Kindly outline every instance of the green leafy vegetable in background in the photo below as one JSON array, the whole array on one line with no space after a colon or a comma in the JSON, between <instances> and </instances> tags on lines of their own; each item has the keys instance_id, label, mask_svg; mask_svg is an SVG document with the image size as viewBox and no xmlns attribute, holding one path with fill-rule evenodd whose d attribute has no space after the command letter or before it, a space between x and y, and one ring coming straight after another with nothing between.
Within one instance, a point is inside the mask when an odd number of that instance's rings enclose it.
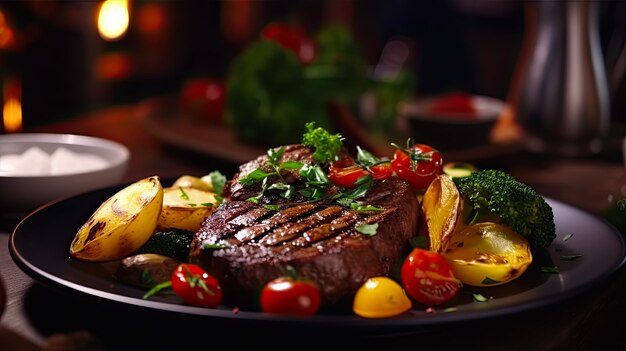
<instances>
[{"instance_id":1,"label":"green leafy vegetable in background","mask_svg":"<svg viewBox=\"0 0 626 351\"><path fill-rule=\"evenodd\" d=\"M317 46L315 59L311 65L303 66L294 53L269 40L259 40L249 45L233 62L230 68L227 83L226 121L236 132L241 141L251 144L269 146L299 143L306 122L315 122L317 126L331 130L331 123L326 112L326 104L332 99L352 106L368 87L367 68L358 46L347 29L338 25L329 25L321 30L315 38Z\"/></svg>"}]
</instances>

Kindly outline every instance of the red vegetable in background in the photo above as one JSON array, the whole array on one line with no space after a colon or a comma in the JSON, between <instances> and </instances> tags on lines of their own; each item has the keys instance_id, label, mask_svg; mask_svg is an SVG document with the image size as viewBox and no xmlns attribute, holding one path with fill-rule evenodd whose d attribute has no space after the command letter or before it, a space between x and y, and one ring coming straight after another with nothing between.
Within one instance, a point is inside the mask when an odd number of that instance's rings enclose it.
<instances>
[{"instance_id":1,"label":"red vegetable in background","mask_svg":"<svg viewBox=\"0 0 626 351\"><path fill-rule=\"evenodd\" d=\"M431 114L456 115L462 115L464 116L476 114L476 109L471 98L471 95L464 92L452 92L439 97L433 104L430 109Z\"/></svg>"},{"instance_id":2,"label":"red vegetable in background","mask_svg":"<svg viewBox=\"0 0 626 351\"><path fill-rule=\"evenodd\" d=\"M303 29L297 26L280 23L270 23L264 27L261 33L262 38L275 41L282 46L296 54L300 62L305 65L312 63L315 56L315 47L313 39L307 36Z\"/></svg>"},{"instance_id":3,"label":"red vegetable in background","mask_svg":"<svg viewBox=\"0 0 626 351\"><path fill-rule=\"evenodd\" d=\"M180 94L179 101L181 111L198 121L205 121L210 123L221 124L223 120L225 108L226 92L225 84L222 81L205 77L199 77L188 80L183 86Z\"/></svg>"}]
</instances>

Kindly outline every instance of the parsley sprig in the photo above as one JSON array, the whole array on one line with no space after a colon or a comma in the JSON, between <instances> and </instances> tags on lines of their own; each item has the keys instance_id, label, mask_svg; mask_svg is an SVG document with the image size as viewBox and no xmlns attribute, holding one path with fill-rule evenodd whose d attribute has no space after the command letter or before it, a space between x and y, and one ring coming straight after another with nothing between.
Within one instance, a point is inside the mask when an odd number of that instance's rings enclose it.
<instances>
[{"instance_id":1,"label":"parsley sprig","mask_svg":"<svg viewBox=\"0 0 626 351\"><path fill-rule=\"evenodd\" d=\"M238 181L243 185L249 185L261 182L261 192L247 200L258 204L267 191L277 191L281 197L288 199L292 199L297 192L306 199L312 201L320 201L326 199L328 191L332 184L327 175L319 164L315 164L311 165L296 161L291 161L279 162L284 152L284 146L277 150L273 149L268 150L267 154L268 158L266 167L272 170L268 172L259 167ZM344 207L359 211L379 211L384 210L375 206L358 202L358 199L367 194L374 184L372 177L368 175L357 180L355 189L343 189L332 195L328 199ZM304 182L304 187L298 190L286 181L281 173L282 170L297 170L301 178ZM278 178L276 182L270 184L268 180L272 175Z\"/></svg>"}]
</instances>

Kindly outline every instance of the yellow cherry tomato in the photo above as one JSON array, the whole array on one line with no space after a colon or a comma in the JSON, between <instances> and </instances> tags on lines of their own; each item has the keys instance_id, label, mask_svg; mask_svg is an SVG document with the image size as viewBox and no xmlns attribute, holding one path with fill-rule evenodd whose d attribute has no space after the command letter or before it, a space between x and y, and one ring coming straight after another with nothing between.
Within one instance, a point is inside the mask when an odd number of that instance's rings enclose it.
<instances>
[{"instance_id":1,"label":"yellow cherry tomato","mask_svg":"<svg viewBox=\"0 0 626 351\"><path fill-rule=\"evenodd\" d=\"M411 302L400 285L392 279L385 277L374 277L367 280L359 289L355 295L353 303L353 310L357 315L368 318L383 318L395 316L404 313L413 307Z\"/></svg>"}]
</instances>

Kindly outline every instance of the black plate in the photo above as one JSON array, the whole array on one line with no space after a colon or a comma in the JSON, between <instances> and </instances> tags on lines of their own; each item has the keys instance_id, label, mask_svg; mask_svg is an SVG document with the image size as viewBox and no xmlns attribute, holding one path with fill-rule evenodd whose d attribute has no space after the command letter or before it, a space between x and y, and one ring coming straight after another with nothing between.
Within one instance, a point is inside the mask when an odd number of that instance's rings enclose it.
<instances>
[{"instance_id":1,"label":"black plate","mask_svg":"<svg viewBox=\"0 0 626 351\"><path fill-rule=\"evenodd\" d=\"M537 254L531 266L523 276L512 282L501 286L482 288L463 287L464 292L480 293L491 298L487 303L472 302L471 294L462 294L450 304L437 309L442 313L429 313L418 307L400 316L384 319L367 319L358 317L350 312L317 315L311 318L299 317L274 316L254 311L239 311L234 314L232 306L222 306L216 310L186 306L164 298L149 301L141 298L145 291L116 282L111 275L114 264L104 264L81 262L71 259L68 254L70 244L78 229L102 202L119 190L119 186L92 191L47 205L30 214L20 222L10 237L9 247L12 258L20 268L37 281L70 294L86 295L101 301L158 313L167 313L204 319L208 321L225 321L250 325L273 323L292 326L302 324L321 328L350 327L356 330L374 330L378 333L412 332L456 322L477 320L521 312L555 303L576 295L605 279L623 265L625 258L625 245L620 233L605 221L581 210L551 199L546 199L554 210L557 233L557 238L549 248ZM560 274L542 273L540 267L558 265ZM580 258L570 261L561 260L561 255L582 254ZM444 313L441 308L456 306L455 311ZM571 233L569 241L562 239Z\"/></svg>"}]
</instances>

